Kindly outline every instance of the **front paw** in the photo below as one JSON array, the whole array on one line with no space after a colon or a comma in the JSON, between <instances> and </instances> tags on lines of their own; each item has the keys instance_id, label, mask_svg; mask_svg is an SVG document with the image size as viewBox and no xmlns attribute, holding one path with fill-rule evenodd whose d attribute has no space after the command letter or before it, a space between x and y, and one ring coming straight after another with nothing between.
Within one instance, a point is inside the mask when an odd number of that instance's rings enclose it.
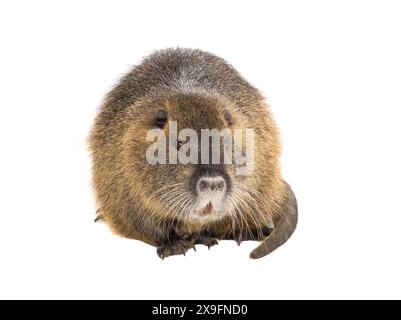
<instances>
[{"instance_id":1,"label":"front paw","mask_svg":"<svg viewBox=\"0 0 401 320\"><path fill-rule=\"evenodd\" d=\"M157 249L157 253L160 258L163 259L168 256L185 254L188 250L194 248L195 242L194 240L187 240L182 239L178 240L175 240L160 246Z\"/></svg>"},{"instance_id":2,"label":"front paw","mask_svg":"<svg viewBox=\"0 0 401 320\"><path fill-rule=\"evenodd\" d=\"M214 238L207 236L199 236L196 241L195 244L201 244L206 245L210 250L210 247L218 244L218 240Z\"/></svg>"}]
</instances>

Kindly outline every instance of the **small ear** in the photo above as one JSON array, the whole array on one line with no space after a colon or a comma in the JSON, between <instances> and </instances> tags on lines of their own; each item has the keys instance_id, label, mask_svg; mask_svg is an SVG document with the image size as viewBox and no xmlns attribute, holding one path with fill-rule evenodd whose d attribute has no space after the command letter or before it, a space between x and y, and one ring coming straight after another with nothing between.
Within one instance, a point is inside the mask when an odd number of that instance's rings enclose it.
<instances>
[{"instance_id":1,"label":"small ear","mask_svg":"<svg viewBox=\"0 0 401 320\"><path fill-rule=\"evenodd\" d=\"M168 115L166 111L162 110L158 110L155 115L154 117L154 121L153 122L156 127L162 129L165 125L167 121L168 117Z\"/></svg>"},{"instance_id":2,"label":"small ear","mask_svg":"<svg viewBox=\"0 0 401 320\"><path fill-rule=\"evenodd\" d=\"M227 110L224 110L223 115L223 116L225 120L229 126L233 124L233 121L231 113Z\"/></svg>"}]
</instances>

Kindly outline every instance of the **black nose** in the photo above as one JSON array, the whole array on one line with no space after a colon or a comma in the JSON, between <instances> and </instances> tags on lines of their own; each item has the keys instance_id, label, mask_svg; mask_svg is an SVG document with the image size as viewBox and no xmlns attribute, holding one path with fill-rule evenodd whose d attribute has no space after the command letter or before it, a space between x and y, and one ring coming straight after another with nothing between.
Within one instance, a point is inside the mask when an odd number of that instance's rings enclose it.
<instances>
[{"instance_id":1,"label":"black nose","mask_svg":"<svg viewBox=\"0 0 401 320\"><path fill-rule=\"evenodd\" d=\"M197 187L199 192L212 191L225 191L226 187L226 184L223 177L221 176L215 176L213 177L203 177L199 179L198 183L198 187Z\"/></svg>"},{"instance_id":2,"label":"black nose","mask_svg":"<svg viewBox=\"0 0 401 320\"><path fill-rule=\"evenodd\" d=\"M193 168L195 169L189 181L189 190L195 195L200 192L204 192L208 190L213 191L224 191L230 194L232 186L232 182L223 165L198 165Z\"/></svg>"}]
</instances>

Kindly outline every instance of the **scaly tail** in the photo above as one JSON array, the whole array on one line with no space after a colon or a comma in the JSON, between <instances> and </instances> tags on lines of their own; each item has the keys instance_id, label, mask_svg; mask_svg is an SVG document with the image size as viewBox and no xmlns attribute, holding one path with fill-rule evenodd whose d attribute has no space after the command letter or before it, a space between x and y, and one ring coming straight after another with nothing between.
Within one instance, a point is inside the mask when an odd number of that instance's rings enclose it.
<instances>
[{"instance_id":1,"label":"scaly tail","mask_svg":"<svg viewBox=\"0 0 401 320\"><path fill-rule=\"evenodd\" d=\"M253 250L250 255L251 258L256 259L260 258L269 254L277 248L286 242L291 236L296 228L298 220L298 210L296 198L290 186L287 183L288 191L288 199L287 203L283 206L283 210L282 214L275 223L274 228L269 236L260 243L260 245Z\"/></svg>"}]
</instances>

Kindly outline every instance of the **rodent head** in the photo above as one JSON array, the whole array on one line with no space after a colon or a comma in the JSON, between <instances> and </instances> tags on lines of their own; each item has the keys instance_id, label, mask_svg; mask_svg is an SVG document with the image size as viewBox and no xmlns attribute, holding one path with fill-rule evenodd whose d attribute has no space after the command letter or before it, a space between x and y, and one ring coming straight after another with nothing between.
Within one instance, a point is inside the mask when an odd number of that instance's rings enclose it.
<instances>
[{"instance_id":1,"label":"rodent head","mask_svg":"<svg viewBox=\"0 0 401 320\"><path fill-rule=\"evenodd\" d=\"M236 192L239 186L247 187L247 181L252 180L252 175L237 175L238 165L235 160L235 131L242 130L240 152L243 157L247 145L245 141L248 119L239 112L235 105L220 96L213 96L202 93L180 93L142 100L128 109L129 113L127 127L124 137L124 160L122 164L131 189L155 214L170 217L193 219L203 221L219 219L232 212L236 206ZM214 145L215 134L219 135L216 140L218 144ZM231 135L231 139L225 140L226 134ZM231 164L228 157L224 154L231 155Z\"/></svg>"}]
</instances>

